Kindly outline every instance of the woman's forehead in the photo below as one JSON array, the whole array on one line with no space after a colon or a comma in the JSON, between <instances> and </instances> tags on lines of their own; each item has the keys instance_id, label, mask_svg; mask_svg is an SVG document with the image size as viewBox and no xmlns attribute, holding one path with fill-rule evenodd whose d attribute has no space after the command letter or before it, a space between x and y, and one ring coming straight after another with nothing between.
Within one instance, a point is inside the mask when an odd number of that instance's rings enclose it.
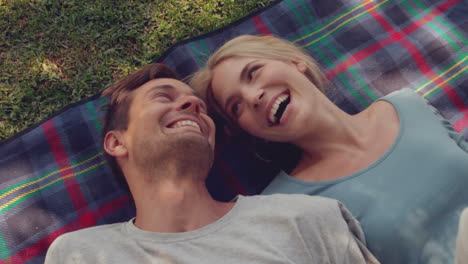
<instances>
[{"instance_id":1,"label":"woman's forehead","mask_svg":"<svg viewBox=\"0 0 468 264\"><path fill-rule=\"evenodd\" d=\"M212 86L219 81L226 80L226 78L230 78L230 82L234 78L238 79L244 67L252 61L257 60L259 58L249 57L231 57L224 60L216 66L215 66L213 71Z\"/></svg>"}]
</instances>

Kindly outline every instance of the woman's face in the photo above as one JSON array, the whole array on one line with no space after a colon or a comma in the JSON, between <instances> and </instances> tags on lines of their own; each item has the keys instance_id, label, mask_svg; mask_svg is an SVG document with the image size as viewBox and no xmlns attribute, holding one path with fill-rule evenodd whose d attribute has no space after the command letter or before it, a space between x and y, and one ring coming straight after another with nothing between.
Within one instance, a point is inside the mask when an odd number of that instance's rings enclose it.
<instances>
[{"instance_id":1,"label":"woman's face","mask_svg":"<svg viewBox=\"0 0 468 264\"><path fill-rule=\"evenodd\" d=\"M222 109L246 131L252 135L272 141L285 142L291 142L301 134L304 124L312 112L311 106L314 105L314 93L320 92L304 74L307 68L305 63L301 61L284 61L252 57L234 57L225 60L215 67L212 83L213 94Z\"/></svg>"}]
</instances>

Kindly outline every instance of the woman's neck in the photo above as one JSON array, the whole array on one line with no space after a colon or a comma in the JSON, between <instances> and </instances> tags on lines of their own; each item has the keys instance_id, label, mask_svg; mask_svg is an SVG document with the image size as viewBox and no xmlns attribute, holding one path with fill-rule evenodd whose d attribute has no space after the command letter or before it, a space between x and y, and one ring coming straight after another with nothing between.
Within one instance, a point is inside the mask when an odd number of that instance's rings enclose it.
<instances>
[{"instance_id":1,"label":"woman's neck","mask_svg":"<svg viewBox=\"0 0 468 264\"><path fill-rule=\"evenodd\" d=\"M326 109L321 113L317 113L318 118L312 119L313 124L303 126L310 129L294 144L304 150L304 155L319 157L325 157L337 152L341 152L345 149L351 148L356 149L363 149L367 148L368 139L373 131L374 121L369 108L355 115L349 115L337 107Z\"/></svg>"},{"instance_id":2,"label":"woman's neck","mask_svg":"<svg viewBox=\"0 0 468 264\"><path fill-rule=\"evenodd\" d=\"M317 125L303 126L310 128L299 141L294 143L299 147L304 150L300 161L291 174L295 177L316 181L328 180L341 177L362 167L366 162L362 162L367 154L372 152L372 143L377 135L376 117L371 107L355 115L349 115L337 107L333 107L323 112L317 114L321 118L313 121Z\"/></svg>"},{"instance_id":3,"label":"woman's neck","mask_svg":"<svg viewBox=\"0 0 468 264\"><path fill-rule=\"evenodd\" d=\"M369 166L381 157L391 146L395 141L400 128L398 115L396 111L390 103L379 101L360 113L355 115L350 115L342 111L341 109L329 111L325 114L321 115L320 126L311 131L296 144L304 150L300 161L296 167L292 172L291 175L297 178L310 181L320 181L336 179L356 172Z\"/></svg>"}]
</instances>

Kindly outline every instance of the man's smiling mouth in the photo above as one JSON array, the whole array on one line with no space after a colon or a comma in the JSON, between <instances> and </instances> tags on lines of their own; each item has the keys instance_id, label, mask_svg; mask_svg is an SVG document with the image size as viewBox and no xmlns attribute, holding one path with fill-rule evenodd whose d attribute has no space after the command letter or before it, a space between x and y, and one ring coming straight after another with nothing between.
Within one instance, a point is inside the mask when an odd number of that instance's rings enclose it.
<instances>
[{"instance_id":1,"label":"man's smiling mouth","mask_svg":"<svg viewBox=\"0 0 468 264\"><path fill-rule=\"evenodd\" d=\"M186 120L186 119L184 120L179 120L168 125L167 127L170 128L190 127L192 127L197 128L197 129L201 134L201 129L200 125L196 122L191 120Z\"/></svg>"}]
</instances>

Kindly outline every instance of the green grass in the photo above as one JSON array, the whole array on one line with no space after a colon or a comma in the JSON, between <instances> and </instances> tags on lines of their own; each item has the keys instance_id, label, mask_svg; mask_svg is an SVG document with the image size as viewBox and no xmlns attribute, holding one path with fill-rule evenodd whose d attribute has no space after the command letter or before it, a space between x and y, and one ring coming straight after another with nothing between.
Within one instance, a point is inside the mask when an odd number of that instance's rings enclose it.
<instances>
[{"instance_id":1,"label":"green grass","mask_svg":"<svg viewBox=\"0 0 468 264\"><path fill-rule=\"evenodd\" d=\"M116 80L140 67L160 55L172 45L179 41L219 28L273 2L273 0L251 0L247 1L227 0L156 0L152 1L136 0L37 0L33 1L17 0L0 0L0 140L7 138L35 123L42 120L67 105L94 94L100 91Z\"/></svg>"}]
</instances>

